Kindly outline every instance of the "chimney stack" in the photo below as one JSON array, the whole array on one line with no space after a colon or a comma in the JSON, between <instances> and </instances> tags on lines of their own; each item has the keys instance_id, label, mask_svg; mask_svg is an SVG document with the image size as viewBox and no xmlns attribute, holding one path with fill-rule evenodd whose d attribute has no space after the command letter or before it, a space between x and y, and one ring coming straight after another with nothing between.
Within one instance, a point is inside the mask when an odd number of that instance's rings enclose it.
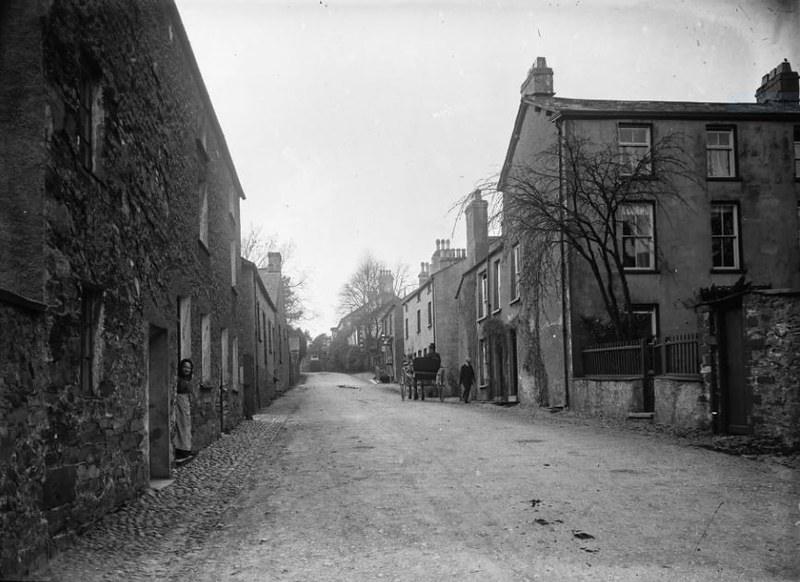
<instances>
[{"instance_id":1,"label":"chimney stack","mask_svg":"<svg viewBox=\"0 0 800 582\"><path fill-rule=\"evenodd\" d=\"M418 276L419 286L423 286L429 280L430 274L430 265L425 262L420 262L420 272Z\"/></svg>"},{"instance_id":2,"label":"chimney stack","mask_svg":"<svg viewBox=\"0 0 800 582\"><path fill-rule=\"evenodd\" d=\"M275 273L275 272L280 273L282 266L282 255L278 252L268 252L268 260L267 271Z\"/></svg>"},{"instance_id":3,"label":"chimney stack","mask_svg":"<svg viewBox=\"0 0 800 582\"><path fill-rule=\"evenodd\" d=\"M539 97L541 98L554 96L553 85L553 70L547 66L546 57L537 57L536 61L529 71L526 79L521 87L521 94L523 97L530 96L535 98Z\"/></svg>"},{"instance_id":4,"label":"chimney stack","mask_svg":"<svg viewBox=\"0 0 800 582\"><path fill-rule=\"evenodd\" d=\"M488 202L482 199L480 190L475 190L471 195L471 199L465 210L467 247L466 252L472 266L479 261L484 259L488 253Z\"/></svg>"},{"instance_id":5,"label":"chimney stack","mask_svg":"<svg viewBox=\"0 0 800 582\"><path fill-rule=\"evenodd\" d=\"M798 104L800 93L800 85L798 79L798 73L792 70L789 62L784 58L784 62L780 64L768 74L763 76L761 85L756 91L755 97L758 103L775 103Z\"/></svg>"}]
</instances>

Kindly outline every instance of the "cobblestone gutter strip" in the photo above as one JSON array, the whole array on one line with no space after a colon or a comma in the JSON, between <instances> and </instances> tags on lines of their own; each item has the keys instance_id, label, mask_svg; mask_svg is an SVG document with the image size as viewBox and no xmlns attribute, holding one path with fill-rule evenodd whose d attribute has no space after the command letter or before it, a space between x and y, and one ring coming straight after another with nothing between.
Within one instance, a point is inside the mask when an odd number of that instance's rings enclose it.
<instances>
[{"instance_id":1,"label":"cobblestone gutter strip","mask_svg":"<svg viewBox=\"0 0 800 582\"><path fill-rule=\"evenodd\" d=\"M252 466L260 462L270 449L270 445L285 424L286 417L266 417L262 420L244 421L231 432L200 452L194 460L174 471L174 483L161 490L150 489L138 499L103 518L61 551L49 564L26 579L39 581L76 580L83 582L102 580L162 580L169 577L169 572L180 564L181 557L196 548L213 530L221 525L221 518L242 491L253 485Z\"/></svg>"}]
</instances>

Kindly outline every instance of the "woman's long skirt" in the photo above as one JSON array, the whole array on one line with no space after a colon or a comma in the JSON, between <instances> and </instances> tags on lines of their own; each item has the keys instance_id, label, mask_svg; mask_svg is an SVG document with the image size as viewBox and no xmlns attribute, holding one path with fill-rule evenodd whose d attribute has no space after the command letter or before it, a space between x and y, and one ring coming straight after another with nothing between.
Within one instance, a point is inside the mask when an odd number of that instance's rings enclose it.
<instances>
[{"instance_id":1,"label":"woman's long skirt","mask_svg":"<svg viewBox=\"0 0 800 582\"><path fill-rule=\"evenodd\" d=\"M174 445L176 449L186 451L192 451L191 419L189 394L176 394L176 429L174 441Z\"/></svg>"}]
</instances>

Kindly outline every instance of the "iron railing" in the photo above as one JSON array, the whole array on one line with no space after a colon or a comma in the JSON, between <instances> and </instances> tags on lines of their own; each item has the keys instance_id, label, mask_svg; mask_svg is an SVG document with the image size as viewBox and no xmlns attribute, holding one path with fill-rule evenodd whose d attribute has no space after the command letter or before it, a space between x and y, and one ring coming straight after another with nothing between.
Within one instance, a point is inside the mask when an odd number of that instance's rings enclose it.
<instances>
[{"instance_id":1,"label":"iron railing","mask_svg":"<svg viewBox=\"0 0 800 582\"><path fill-rule=\"evenodd\" d=\"M699 359L699 345L698 334L694 333L657 338L605 343L591 346L582 350L583 375L632 376L663 375L698 375L700 370Z\"/></svg>"}]
</instances>

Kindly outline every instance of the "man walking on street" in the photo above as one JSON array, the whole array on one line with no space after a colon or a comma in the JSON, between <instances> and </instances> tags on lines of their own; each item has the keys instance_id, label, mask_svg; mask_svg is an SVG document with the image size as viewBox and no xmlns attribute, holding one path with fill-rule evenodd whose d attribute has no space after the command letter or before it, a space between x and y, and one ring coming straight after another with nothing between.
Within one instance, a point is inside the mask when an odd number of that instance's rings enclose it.
<instances>
[{"instance_id":1,"label":"man walking on street","mask_svg":"<svg viewBox=\"0 0 800 582\"><path fill-rule=\"evenodd\" d=\"M469 358L466 358L465 363L460 367L459 381L459 385L464 387L463 395L461 398L465 403L469 403L471 388L475 378L475 374Z\"/></svg>"}]
</instances>

